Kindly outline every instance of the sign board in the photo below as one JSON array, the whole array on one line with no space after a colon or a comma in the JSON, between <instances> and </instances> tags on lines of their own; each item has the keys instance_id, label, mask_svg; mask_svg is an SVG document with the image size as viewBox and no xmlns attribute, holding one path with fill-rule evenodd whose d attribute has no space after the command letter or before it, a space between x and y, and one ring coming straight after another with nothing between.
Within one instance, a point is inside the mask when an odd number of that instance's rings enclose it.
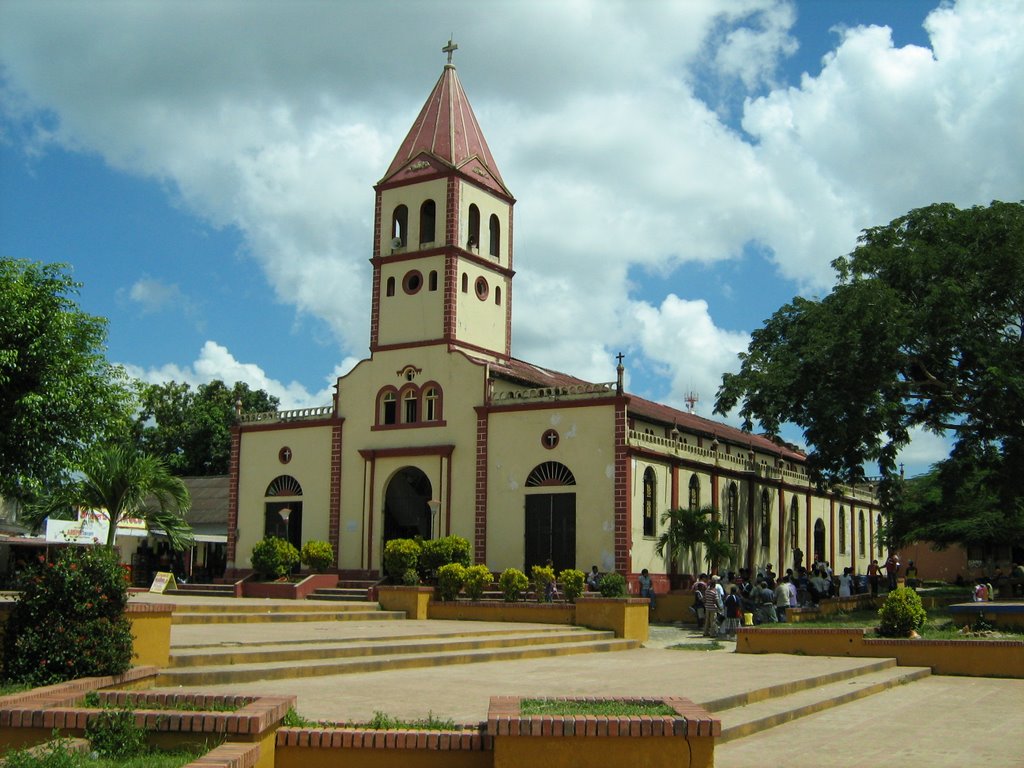
<instances>
[{"instance_id":1,"label":"sign board","mask_svg":"<svg viewBox=\"0 0 1024 768\"><path fill-rule=\"evenodd\" d=\"M158 593L163 594L167 588L178 589L173 574L169 572L157 572L149 590L152 593Z\"/></svg>"},{"instance_id":2,"label":"sign board","mask_svg":"<svg viewBox=\"0 0 1024 768\"><path fill-rule=\"evenodd\" d=\"M106 544L109 527L109 523L106 519L87 518L73 521L46 519L46 542L51 543L94 544Z\"/></svg>"}]
</instances>

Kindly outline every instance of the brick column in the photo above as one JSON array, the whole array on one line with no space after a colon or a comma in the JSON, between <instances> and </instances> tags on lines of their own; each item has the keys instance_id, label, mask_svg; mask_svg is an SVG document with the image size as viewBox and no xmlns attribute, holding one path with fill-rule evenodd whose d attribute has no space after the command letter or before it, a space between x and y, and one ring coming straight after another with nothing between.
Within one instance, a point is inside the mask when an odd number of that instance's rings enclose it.
<instances>
[{"instance_id":1,"label":"brick column","mask_svg":"<svg viewBox=\"0 0 1024 768\"><path fill-rule=\"evenodd\" d=\"M627 430L626 407L628 400L624 397L616 397L614 419L614 453L615 461L613 503L614 527L614 570L626 577L631 571L630 547L631 543L631 512L630 505L631 497L629 464L630 460L627 448Z\"/></svg>"},{"instance_id":2,"label":"brick column","mask_svg":"<svg viewBox=\"0 0 1024 768\"><path fill-rule=\"evenodd\" d=\"M474 544L474 564L486 564L487 550L487 524L488 438L489 414L486 407L477 407L476 454L475 501Z\"/></svg>"},{"instance_id":3,"label":"brick column","mask_svg":"<svg viewBox=\"0 0 1024 768\"><path fill-rule=\"evenodd\" d=\"M228 567L224 576L233 577L236 570L235 562L237 549L238 505L239 470L240 462L240 441L241 429L238 425L231 427L231 442L229 466L227 539L227 551L226 558Z\"/></svg>"},{"instance_id":4,"label":"brick column","mask_svg":"<svg viewBox=\"0 0 1024 768\"><path fill-rule=\"evenodd\" d=\"M340 532L342 452L342 422L331 425L331 444L329 518L329 541L334 552L334 565L339 566L340 548Z\"/></svg>"}]
</instances>

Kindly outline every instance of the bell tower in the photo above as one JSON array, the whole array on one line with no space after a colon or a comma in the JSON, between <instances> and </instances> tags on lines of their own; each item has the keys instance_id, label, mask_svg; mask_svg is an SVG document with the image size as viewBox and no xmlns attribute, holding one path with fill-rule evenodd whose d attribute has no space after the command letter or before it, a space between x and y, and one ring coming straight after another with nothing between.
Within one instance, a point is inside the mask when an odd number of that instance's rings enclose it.
<instances>
[{"instance_id":1,"label":"bell tower","mask_svg":"<svg viewBox=\"0 0 1024 768\"><path fill-rule=\"evenodd\" d=\"M371 351L439 345L497 359L508 358L511 346L512 230L514 200L503 181L457 75L451 56L458 47L450 40L443 49L449 60L383 178L375 185Z\"/></svg>"}]
</instances>

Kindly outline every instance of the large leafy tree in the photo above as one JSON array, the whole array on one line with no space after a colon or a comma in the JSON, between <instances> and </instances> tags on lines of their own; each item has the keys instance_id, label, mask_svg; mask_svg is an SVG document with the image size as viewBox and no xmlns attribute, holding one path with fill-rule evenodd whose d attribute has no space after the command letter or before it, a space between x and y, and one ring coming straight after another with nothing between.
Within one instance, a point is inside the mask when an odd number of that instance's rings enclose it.
<instances>
[{"instance_id":1,"label":"large leafy tree","mask_svg":"<svg viewBox=\"0 0 1024 768\"><path fill-rule=\"evenodd\" d=\"M27 500L77 467L88 445L124 432L130 418L131 397L123 371L105 360L106 320L81 311L74 298L80 286L70 278L64 265L0 258L0 495Z\"/></svg>"},{"instance_id":2,"label":"large leafy tree","mask_svg":"<svg viewBox=\"0 0 1024 768\"><path fill-rule=\"evenodd\" d=\"M218 379L193 389L187 383L139 384L140 411L136 424L139 443L146 452L162 457L174 474L180 476L207 476L227 473L230 456L230 430L236 419L236 403L240 401L245 413L277 410L279 399L261 390L252 390L244 382L236 382L230 388Z\"/></svg>"},{"instance_id":3,"label":"large leafy tree","mask_svg":"<svg viewBox=\"0 0 1024 768\"><path fill-rule=\"evenodd\" d=\"M882 502L897 519L902 509L896 459L915 427L952 436L953 450L938 470L945 479L940 485L938 501L947 516L960 521L955 529L946 527L945 540L995 541L1024 532L1021 479L1024 456L1024 204L995 202L988 206L960 209L946 203L914 210L886 225L864 231L854 252L833 262L838 279L831 293L821 300L798 298L776 311L753 336L738 373L725 375L716 399L716 411L725 415L739 405L745 428L751 429L755 420L772 435L786 422L800 426L812 448L809 467L821 481L863 479L865 462L876 462L882 475ZM913 529L921 538L940 538L943 530L920 525Z\"/></svg>"},{"instance_id":4,"label":"large leafy tree","mask_svg":"<svg viewBox=\"0 0 1024 768\"><path fill-rule=\"evenodd\" d=\"M110 445L96 448L87 454L80 472L71 481L50 490L26 510L26 521L38 526L45 518L64 519L76 517L79 509L106 512L110 523L106 545L114 546L117 525L127 519L142 518L151 530L158 529L165 532L173 549L180 550L190 546L194 538L185 517L191 506L188 490L181 479L172 475L162 459L142 453L133 445Z\"/></svg>"}]
</instances>

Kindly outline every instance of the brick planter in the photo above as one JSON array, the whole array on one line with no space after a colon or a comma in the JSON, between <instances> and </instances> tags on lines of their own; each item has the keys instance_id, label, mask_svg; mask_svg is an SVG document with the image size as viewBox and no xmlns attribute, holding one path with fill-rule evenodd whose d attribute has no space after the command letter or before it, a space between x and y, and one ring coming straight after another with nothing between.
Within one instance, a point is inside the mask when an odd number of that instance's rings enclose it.
<instances>
[{"instance_id":1,"label":"brick planter","mask_svg":"<svg viewBox=\"0 0 1024 768\"><path fill-rule=\"evenodd\" d=\"M254 598L292 599L300 600L305 599L317 589L335 587L338 582L338 574L310 574L299 582L259 582L251 580L246 580L241 583L241 592L243 597Z\"/></svg>"},{"instance_id":2,"label":"brick planter","mask_svg":"<svg viewBox=\"0 0 1024 768\"><path fill-rule=\"evenodd\" d=\"M523 768L541 765L550 768L565 766L591 766L631 768L640 765L650 768L713 768L715 738L721 734L721 722L690 700L679 697L613 699L627 703L665 704L674 709L677 714L664 716L561 716L545 715L525 716L520 713L520 697L491 697L486 732L494 741L494 768ZM562 701L606 701L610 699L567 699Z\"/></svg>"}]
</instances>

